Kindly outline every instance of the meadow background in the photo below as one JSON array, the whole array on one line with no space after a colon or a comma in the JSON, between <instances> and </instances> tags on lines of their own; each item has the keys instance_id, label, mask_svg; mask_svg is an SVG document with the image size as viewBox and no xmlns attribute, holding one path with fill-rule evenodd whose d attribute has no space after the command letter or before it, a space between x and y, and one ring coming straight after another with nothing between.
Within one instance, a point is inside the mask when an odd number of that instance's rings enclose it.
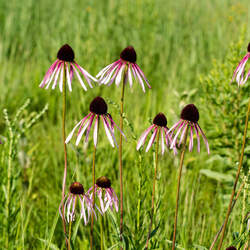
<instances>
[{"instance_id":1,"label":"meadow background","mask_svg":"<svg viewBox=\"0 0 250 250\"><path fill-rule=\"evenodd\" d=\"M132 44L137 52L137 62L153 87L144 94L138 84L134 84L133 89L126 88L125 99L125 112L126 118L124 131L128 139L124 146L124 173L125 239L126 249L141 249L147 237L153 175L153 157L152 150L148 153L135 151L136 141L159 111L167 115L169 128L177 121L181 110L185 104L194 103L200 110L200 124L208 138L212 153L207 156L204 143L200 154L195 151L186 154L182 179L177 240L180 249L208 249L214 236L223 222L231 192L239 155L247 101L250 91L249 82L239 91L236 83L230 85L233 70L246 51L250 36L249 21L249 1L215 0L207 1L189 0L158 0L90 1L68 0L63 1L1 0L0 5L0 138L3 143L0 147L0 247L4 249L34 249L63 249L64 241L62 227L58 212L61 196L61 186L64 163L61 134L62 114L62 96L58 88L54 91L41 89L38 86L48 68L56 58L57 51L66 42L74 49L76 61L94 76L102 68L117 59L122 49ZM173 229L176 190L179 158L171 152L160 157L157 184L156 213L153 236L150 249L170 249ZM90 100L99 95L109 102L109 110L115 121L119 121L119 101L121 89L114 86L97 86L84 92L76 79L71 93L67 92L67 112L66 135L70 132L76 122L88 113ZM224 245L236 244L240 247L246 240L246 222L244 218L249 210L248 183L250 148L248 141L240 183L247 181L229 221ZM69 170L67 186L74 181L80 181L87 191L91 184L92 140L88 147L82 143L77 149L72 142L68 147ZM101 135L96 156L96 176L106 175L111 179L113 188L119 194L118 149L112 149L105 137ZM119 214L110 214L104 218L105 230L105 248L117 249ZM89 224L86 228L81 221L76 221L73 233L74 249L89 249ZM99 249L99 218L95 226L96 249ZM8 109L9 125L7 119L7 114L3 109ZM19 110L25 102L25 107Z\"/></svg>"}]
</instances>

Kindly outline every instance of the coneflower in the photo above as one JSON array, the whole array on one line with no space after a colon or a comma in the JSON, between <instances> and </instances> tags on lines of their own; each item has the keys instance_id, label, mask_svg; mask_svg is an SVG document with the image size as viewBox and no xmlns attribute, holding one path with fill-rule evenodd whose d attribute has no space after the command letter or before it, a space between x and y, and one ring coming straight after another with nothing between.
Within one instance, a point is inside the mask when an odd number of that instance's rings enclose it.
<instances>
[{"instance_id":1,"label":"coneflower","mask_svg":"<svg viewBox=\"0 0 250 250\"><path fill-rule=\"evenodd\" d=\"M250 57L250 43L249 43L247 48L247 52L246 54L243 58L239 63L234 72L232 80L233 82L235 79L238 84L238 86L245 84L248 79L250 75L250 68L248 71L245 76L245 70L246 64L248 60Z\"/></svg>"},{"instance_id":2,"label":"coneflower","mask_svg":"<svg viewBox=\"0 0 250 250\"><path fill-rule=\"evenodd\" d=\"M79 65L75 61L75 55L73 50L68 44L64 44L59 50L57 54L57 58L55 62L51 65L44 77L39 87L48 89L53 81L52 89L55 89L59 81L59 88L62 93L63 91L63 102L62 125L62 132L64 152L64 162L65 162L63 179L62 188L62 200L64 199L67 174L67 148L65 143L66 135L65 137L66 109L66 80L68 85L69 90L72 91L72 82L74 74L76 75L82 86L84 90L88 90L83 82L79 72L81 72L85 79L92 88L91 81L92 80L96 81L97 80L93 77L85 70ZM64 234L66 238L66 227L65 221L63 216L63 224ZM66 239L66 245L68 245L67 238ZM64 212L64 208L62 211Z\"/></svg>"},{"instance_id":3,"label":"coneflower","mask_svg":"<svg viewBox=\"0 0 250 250\"><path fill-rule=\"evenodd\" d=\"M132 87L134 80L139 80L138 81L141 86L143 91L145 92L145 88L144 83L150 88L148 81L140 67L136 64L137 56L135 49L131 46L127 46L120 54L120 59L107 66L100 71L96 76L101 84L104 84L110 86L114 81L118 87L122 81L122 87L120 103L120 129L123 130L124 97L125 91L125 86L128 81L131 88ZM119 160L120 182L120 238L122 241L123 225L123 175L122 152L122 134L120 134L119 151Z\"/></svg>"},{"instance_id":4,"label":"coneflower","mask_svg":"<svg viewBox=\"0 0 250 250\"><path fill-rule=\"evenodd\" d=\"M243 136L240 158L238 167L233 188L231 195L230 201L228 207L224 225L222 231L222 235L219 243L218 250L220 250L222 246L223 241L226 228L229 217L231 212L231 208L236 190L237 185L239 178L240 173L242 166L245 147L247 135L248 125L250 110L250 99L249 97L248 105L245 122L245 126ZM245 83L249 79L250 73L250 68L244 80L244 76L245 66L247 62L250 57L250 42L248 45L248 51L244 58L241 61L236 69L234 73L233 79L235 79L235 75L239 86Z\"/></svg>"},{"instance_id":5,"label":"coneflower","mask_svg":"<svg viewBox=\"0 0 250 250\"><path fill-rule=\"evenodd\" d=\"M59 50L57 54L57 58L55 62L51 65L41 83L39 87L48 89L53 81L52 89L55 89L58 84L58 79L59 81L59 88L62 93L63 89L63 80L65 76L66 75L69 91L72 91L72 81L75 74L77 77L82 87L87 92L87 88L83 81L81 76L80 76L79 72L81 73L91 89L93 87L91 83L93 81L97 81L97 80L78 64L75 61L75 55L73 50L68 44L64 44Z\"/></svg>"},{"instance_id":6,"label":"coneflower","mask_svg":"<svg viewBox=\"0 0 250 250\"><path fill-rule=\"evenodd\" d=\"M154 143L156 140L155 161L155 167L153 183L152 198L151 215L148 234L145 249L148 249L149 240L150 240L151 231L153 223L154 207L155 187L157 174L158 162L158 158L159 144L161 139L161 151L163 155L165 151L165 144L168 148L169 147L172 141L171 135L168 134L167 120L166 116L162 113L158 113L153 120L153 124L147 129L144 131L138 141L137 146L137 150L138 150L145 144L147 137L152 130L153 132L150 138L147 146L146 151L147 152ZM175 155L177 152L175 146L174 149Z\"/></svg>"},{"instance_id":7,"label":"coneflower","mask_svg":"<svg viewBox=\"0 0 250 250\"><path fill-rule=\"evenodd\" d=\"M123 137L124 135L123 133L113 120L111 114L107 113L108 107L105 101L102 97L96 97L90 104L90 113L86 116L79 122L78 122L69 135L64 143L68 143L71 139L76 129L79 127L76 142L77 146L86 130L85 142L87 142L89 137L90 132L92 125L94 126L93 139L94 143L93 158L92 175L93 179L93 183L92 187L95 187L95 161L98 138L99 125L99 121L102 120L106 134L110 143L112 147L117 144L115 139L114 130L115 126L120 132ZM91 226L91 236L90 241L91 249L93 249L93 224L94 222L93 215L92 213ZM93 208L95 204L95 195L93 195L92 203L93 201Z\"/></svg>"},{"instance_id":8,"label":"coneflower","mask_svg":"<svg viewBox=\"0 0 250 250\"><path fill-rule=\"evenodd\" d=\"M181 119L173 126L169 129L168 134L172 135L176 130L176 133L171 144L171 148L176 147L177 143L177 139L180 134L180 137L178 147L180 147L182 143L179 171L177 188L176 203L175 216L174 229L172 245L172 250L175 250L176 232L177 226L178 208L179 200L180 184L183 164L186 147L187 140L190 129L189 144L189 151L192 151L193 147L193 143L194 133L196 134L197 140L197 151L200 152L200 135L201 135L205 143L207 150L208 154L210 153L209 146L207 139L204 133L200 127L198 123L199 119L199 112L197 108L194 104L189 104L184 107L181 113L180 117Z\"/></svg>"}]
</instances>

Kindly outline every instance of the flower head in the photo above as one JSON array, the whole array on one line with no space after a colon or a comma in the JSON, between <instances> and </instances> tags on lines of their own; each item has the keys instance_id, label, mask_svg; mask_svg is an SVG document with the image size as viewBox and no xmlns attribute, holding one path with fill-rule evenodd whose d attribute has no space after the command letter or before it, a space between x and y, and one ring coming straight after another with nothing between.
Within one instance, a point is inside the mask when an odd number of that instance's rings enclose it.
<instances>
[{"instance_id":1,"label":"flower head","mask_svg":"<svg viewBox=\"0 0 250 250\"><path fill-rule=\"evenodd\" d=\"M63 91L63 87L64 69L66 72L66 77L69 90L72 91L72 87L71 85L74 74L76 75L81 85L86 92L87 90L86 86L84 83L81 76L80 76L79 72L81 73L91 88L92 88L91 80L92 81L98 81L92 76L84 69L74 61L75 55L73 50L68 44L64 44L59 50L57 54L57 60L51 65L46 74L39 87L44 88L46 85L47 90L50 86L53 80L54 80L52 87L52 89L55 89L58 83L58 78L59 80L59 88L61 92Z\"/></svg>"},{"instance_id":2,"label":"flower head","mask_svg":"<svg viewBox=\"0 0 250 250\"><path fill-rule=\"evenodd\" d=\"M108 107L105 101L102 97L97 97L93 99L93 100L90 104L90 113L86 116L78 123L76 125L71 132L67 138L65 142L66 143L68 143L71 139L76 129L79 127L77 135L76 145L78 145L85 131L86 131L85 143L86 141L87 143L92 125L94 126L94 133L93 131L94 143L95 147L97 146L98 136L98 132L99 120L101 119L103 122L104 128L109 141L112 146L117 145L114 134L114 126L116 126L122 134L124 136L123 132L118 127L113 120L111 114L107 113Z\"/></svg>"},{"instance_id":3,"label":"flower head","mask_svg":"<svg viewBox=\"0 0 250 250\"><path fill-rule=\"evenodd\" d=\"M137 57L136 52L132 46L127 46L120 54L120 59L107 66L100 71L97 75L96 77L99 78L99 82L106 85L110 86L114 81L117 86L119 86L120 82L121 82L123 73L125 72L125 82L129 82L131 88L133 84L133 78L138 81L142 88L145 93L145 90L144 81L150 89L151 87L148 82L148 81L143 72L140 68L136 63L136 61Z\"/></svg>"},{"instance_id":4,"label":"flower head","mask_svg":"<svg viewBox=\"0 0 250 250\"><path fill-rule=\"evenodd\" d=\"M69 193L66 195L65 199L63 199L60 205L59 210L61 217L63 217L62 212L62 206L64 202L64 214L68 222L76 220L75 219L77 200L81 201L80 202L80 218L84 219L85 226L88 222L92 211L96 216L95 212L93 208L92 201L87 194L84 193L84 189L82 184L78 182L73 182L75 183L72 183L69 189ZM86 216L85 208L87 208L88 216ZM99 211L100 211L97 206L96 206Z\"/></svg>"},{"instance_id":5,"label":"flower head","mask_svg":"<svg viewBox=\"0 0 250 250\"><path fill-rule=\"evenodd\" d=\"M137 150L138 150L145 144L146 140L147 137L151 130L153 133L150 138L146 149L146 152L149 152L148 151L153 144L156 138L158 132L161 136L161 142L162 154L164 154L165 148L165 143L167 147L169 147L172 140L171 137L172 136L168 134L167 120L166 116L162 113L158 113L153 120L153 125L152 125L142 133L142 134L138 141L137 146ZM174 153L176 153L176 149L174 146Z\"/></svg>"},{"instance_id":6,"label":"flower head","mask_svg":"<svg viewBox=\"0 0 250 250\"><path fill-rule=\"evenodd\" d=\"M190 129L189 149L190 153L193 149L193 145L194 133L196 134L197 140L197 151L200 152L200 133L202 137L206 146L208 154L210 153L208 142L206 137L199 125L198 123L199 117L199 112L195 105L193 104L187 104L183 109L180 116L181 119L167 132L172 134L176 129L176 133L173 140L171 144L171 148L173 148L177 143L177 139L179 134L181 134L180 139L178 145L179 148L184 138L186 130Z\"/></svg>"},{"instance_id":7,"label":"flower head","mask_svg":"<svg viewBox=\"0 0 250 250\"><path fill-rule=\"evenodd\" d=\"M97 178L96 182L95 187L93 192L93 187L90 188L87 193L92 199L93 193L97 194L100 204L101 211L104 213L106 212L109 207L113 212L113 205L115 208L116 212L118 212L118 204L119 202L117 196L111 186L111 180L104 176Z\"/></svg>"},{"instance_id":8,"label":"flower head","mask_svg":"<svg viewBox=\"0 0 250 250\"><path fill-rule=\"evenodd\" d=\"M236 78L238 85L239 86L243 85L247 81L250 76L250 68L248 71L245 76L245 67L247 62L250 57L250 44L249 42L247 49L247 53L240 62L234 72L232 80L233 82Z\"/></svg>"},{"instance_id":9,"label":"flower head","mask_svg":"<svg viewBox=\"0 0 250 250\"><path fill-rule=\"evenodd\" d=\"M229 246L231 247L226 248L226 250L237 250L237 248L233 246Z\"/></svg>"}]
</instances>

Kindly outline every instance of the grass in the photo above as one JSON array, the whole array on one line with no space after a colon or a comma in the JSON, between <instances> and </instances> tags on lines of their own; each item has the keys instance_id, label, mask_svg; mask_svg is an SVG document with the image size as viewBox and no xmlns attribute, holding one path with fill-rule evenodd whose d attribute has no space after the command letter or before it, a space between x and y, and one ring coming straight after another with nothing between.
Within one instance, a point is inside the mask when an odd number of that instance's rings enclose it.
<instances>
[{"instance_id":1,"label":"grass","mask_svg":"<svg viewBox=\"0 0 250 250\"><path fill-rule=\"evenodd\" d=\"M223 84L230 82L230 73L234 65L225 61L227 55L230 51L230 44L238 42L242 33L240 27L247 24L247 1L197 1L151 0L63 1L18 1L0 1L0 59L1 63L0 74L0 110L8 109L9 118L12 122L16 112L29 97L30 104L13 124L16 135L20 133L11 152L12 168L11 191L11 212L7 222L0 227L0 233L5 236L0 240L1 246L6 240L6 232L10 238L9 249L60 249L64 247L64 242L61 221L58 217L64 161L61 142L62 96L58 89L46 91L37 87L50 64L55 60L57 51L63 43L69 43L74 49L77 62L94 75L103 67L118 58L120 51L129 44L133 45L137 51L138 63L144 71L153 89L143 94L139 86L135 84L133 90L126 88L125 99L125 111L126 119L124 131L128 138L128 142L124 144L124 176L125 236L128 249L139 249L139 245L145 243L150 216L152 181L153 176L152 153L136 152L136 139L149 124L155 114L161 111L167 115L169 127L177 121L181 109L185 103L195 103L200 109L200 125L208 134L212 155L207 157L204 144L200 156L195 153L186 153L182 179L179 214L177 241L183 249L207 249L223 221L232 186L235 169L230 163L235 163L238 159L231 159L213 145L214 135L208 131L213 120L206 106L210 104L210 97L200 82L200 75L211 75L214 60L224 63L229 68ZM170 249L172 239L178 168L178 160L170 153L160 157L156 193L156 215L153 230L157 228L149 249ZM108 87L97 87L86 92L82 90L79 83L75 79L72 93L67 93L67 112L66 135L70 132L76 122L87 113L90 101L97 95L102 95L109 103L109 111L117 123L119 119L119 99L121 89L114 86ZM87 190L91 184L91 171L92 151L91 147L81 146L77 148L72 143L68 147L69 171L67 185L78 179ZM101 128L101 136L96 158L96 176L108 175L116 192L119 192L118 150L110 148ZM5 209L6 197L9 136L3 113L1 113L0 126L1 139L4 143L1 150L0 176L2 180L0 220L4 221L6 217ZM234 241L240 231L244 201L242 195L231 216L225 241L225 247ZM108 214L104 219L105 241L105 250L118 243L116 229L119 222L118 214ZM74 223L80 227L73 235L75 249L89 249L89 225L85 228L82 222ZM48 110L35 123L32 128L20 132L43 108L48 102ZM201 169L215 170L221 174L227 174L225 179L202 174ZM99 245L99 221L95 228L97 250ZM216 135L221 144L227 143L228 138ZM247 43L248 36L242 45L241 54ZM220 155L219 160L211 162L211 158ZM241 138L237 129L238 142ZM221 76L213 75L216 80ZM231 161L228 165L223 161ZM138 215L138 203L140 208Z\"/></svg>"}]
</instances>

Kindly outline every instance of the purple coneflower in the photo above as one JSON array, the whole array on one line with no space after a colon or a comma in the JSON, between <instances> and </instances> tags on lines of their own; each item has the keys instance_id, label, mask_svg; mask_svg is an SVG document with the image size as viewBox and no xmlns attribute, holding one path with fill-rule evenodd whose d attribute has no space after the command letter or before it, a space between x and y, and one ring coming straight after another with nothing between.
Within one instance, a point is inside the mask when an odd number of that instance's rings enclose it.
<instances>
[{"instance_id":1,"label":"purple coneflower","mask_svg":"<svg viewBox=\"0 0 250 250\"><path fill-rule=\"evenodd\" d=\"M91 199L84 193L84 189L82 184L78 182L73 182L75 183L72 183L69 189L69 192L65 198L61 203L59 209L59 211L62 218L64 213L65 217L66 215L67 221L68 223L74 221L75 217L76 209L77 198L80 202L81 211L80 209L80 218L82 218L83 217L85 225L88 223L90 215L92 212L96 215L94 210L93 207ZM62 213L61 209L63 204L64 202L64 210L66 210L66 212ZM85 207L86 206L88 214L88 216L86 216Z\"/></svg>"},{"instance_id":2,"label":"purple coneflower","mask_svg":"<svg viewBox=\"0 0 250 250\"><path fill-rule=\"evenodd\" d=\"M198 123L199 117L199 112L195 105L193 104L189 104L184 107L181 113L180 117L181 119L173 126L169 129L168 133L172 132L171 133L172 135L175 130L176 130L176 135L175 135L170 148L172 148L176 146L177 140L178 135L181 134L180 140L179 141L178 146L179 148L183 140L185 133L186 130L190 128L189 150L191 152L193 149L193 145L194 133L196 134L197 140L197 151L200 152L200 133L202 137L206 146L208 154L210 153L209 146L207 139L204 133L200 127Z\"/></svg>"},{"instance_id":3,"label":"purple coneflower","mask_svg":"<svg viewBox=\"0 0 250 250\"><path fill-rule=\"evenodd\" d=\"M86 133L85 142L87 142L89 137L91 127L94 122L94 130L93 135L95 148L97 146L98 136L98 127L99 119L102 119L106 134L111 145L112 145L113 148L115 143L117 147L117 145L114 134L114 126L116 126L120 131L123 135L124 135L119 128L115 123L112 118L112 117L108 112L107 114L108 107L105 101L102 97L96 97L90 104L90 113L81 120L73 129L67 138L65 142L66 143L68 143L71 139L76 129L79 127L77 135L76 145L78 145L85 131L87 131Z\"/></svg>"},{"instance_id":4,"label":"purple coneflower","mask_svg":"<svg viewBox=\"0 0 250 250\"><path fill-rule=\"evenodd\" d=\"M107 66L100 71L97 75L96 77L99 78L99 82L106 85L107 83L109 87L114 81L115 79L115 83L118 87L122 79L122 77L123 73L127 66L126 74L125 79L125 84L128 80L131 88L133 84L133 78L138 80L144 92L145 92L145 88L144 83L145 82L150 89L151 87L148 81L143 72L140 68L136 63L136 59L137 59L136 53L133 47L132 46L128 46L122 51L120 55L120 59Z\"/></svg>"},{"instance_id":5,"label":"purple coneflower","mask_svg":"<svg viewBox=\"0 0 250 250\"><path fill-rule=\"evenodd\" d=\"M54 78L53 86L52 84L52 89L55 89L57 85L59 78L59 88L61 92L63 91L63 87L64 69L66 69L66 76L69 90L72 91L72 87L71 85L74 74L76 75L81 85L86 92L88 90L87 89L79 73L79 72L82 74L89 85L91 89L92 87L91 80L96 81L98 81L92 76L84 69L74 61L75 56L73 50L68 44L64 44L59 50L57 54L57 60L51 65L46 74L44 78L39 86L40 87L42 88L46 86L46 89L48 89Z\"/></svg>"},{"instance_id":6,"label":"purple coneflower","mask_svg":"<svg viewBox=\"0 0 250 250\"><path fill-rule=\"evenodd\" d=\"M111 180L104 176L100 177L99 177L96 181L94 192L98 196L100 203L101 210L104 214L106 212L109 207L113 212L113 205L118 213L118 208L119 202L117 196L111 186ZM91 187L88 191L87 193L89 194L90 198L93 196L93 187ZM104 194L104 198L103 196Z\"/></svg>"},{"instance_id":7,"label":"purple coneflower","mask_svg":"<svg viewBox=\"0 0 250 250\"><path fill-rule=\"evenodd\" d=\"M169 147L171 142L172 142L171 135L167 133L169 129L168 130L167 124L167 120L166 116L162 113L160 113L156 115L153 121L153 125L152 125L142 133L142 134L138 141L136 150L137 149L138 150L145 144L146 140L147 137L151 130L153 133L150 138L146 149L146 152L148 152L150 148L153 144L155 141L158 130L161 135L161 149L162 154L164 154L165 148L165 143L167 147ZM174 148L174 152L177 153L176 148L175 146Z\"/></svg>"},{"instance_id":8,"label":"purple coneflower","mask_svg":"<svg viewBox=\"0 0 250 250\"><path fill-rule=\"evenodd\" d=\"M250 68L245 77L245 67L247 62L250 57L250 44L249 42L247 49L248 52L247 53L240 62L234 72L232 80L233 82L236 79L238 86L240 86L244 84L246 82L250 75Z\"/></svg>"}]
</instances>

